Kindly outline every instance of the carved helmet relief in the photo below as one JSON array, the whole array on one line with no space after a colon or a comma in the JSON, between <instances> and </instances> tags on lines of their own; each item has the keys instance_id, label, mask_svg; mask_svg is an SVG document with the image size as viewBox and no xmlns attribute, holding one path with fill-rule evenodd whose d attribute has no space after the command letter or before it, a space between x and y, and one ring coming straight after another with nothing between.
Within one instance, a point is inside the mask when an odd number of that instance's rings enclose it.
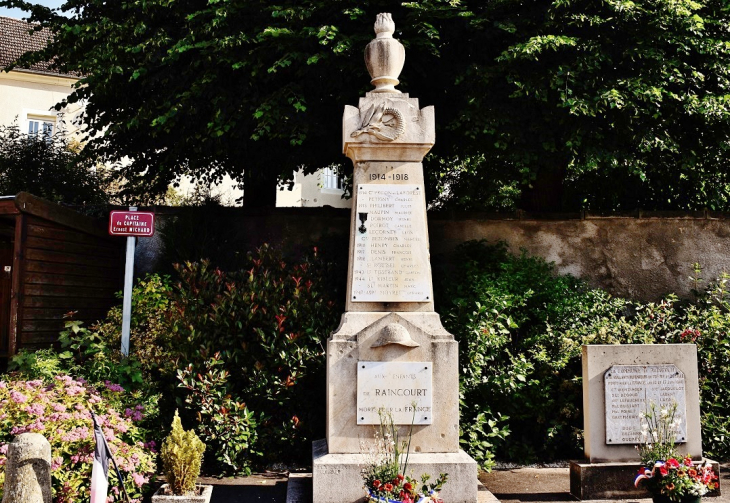
<instances>
[{"instance_id":1,"label":"carved helmet relief","mask_svg":"<svg viewBox=\"0 0 730 503\"><path fill-rule=\"evenodd\" d=\"M419 347L420 345L412 339L407 329L398 323L390 323L381 329L378 340L370 347L375 348L394 344L406 347Z\"/></svg>"}]
</instances>

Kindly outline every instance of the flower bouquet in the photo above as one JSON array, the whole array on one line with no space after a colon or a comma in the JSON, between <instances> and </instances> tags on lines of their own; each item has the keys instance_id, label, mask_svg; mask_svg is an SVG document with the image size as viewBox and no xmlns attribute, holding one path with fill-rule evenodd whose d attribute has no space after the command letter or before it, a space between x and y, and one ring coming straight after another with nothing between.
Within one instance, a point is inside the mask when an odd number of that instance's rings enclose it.
<instances>
[{"instance_id":1,"label":"flower bouquet","mask_svg":"<svg viewBox=\"0 0 730 503\"><path fill-rule=\"evenodd\" d=\"M697 500L710 491L715 489L720 485L716 482L718 478L710 466L705 464L695 465L690 457L685 457L681 462L673 457L663 461L656 461L651 469L641 467L635 481L636 488L643 480L645 486L651 493L655 502L676 502L692 500Z\"/></svg>"},{"instance_id":2,"label":"flower bouquet","mask_svg":"<svg viewBox=\"0 0 730 503\"><path fill-rule=\"evenodd\" d=\"M430 475L426 474L422 475L420 483L406 474L407 469L412 427L407 440L399 443L398 432L393 423L392 416L379 410L380 420L380 427L376 429L374 443L367 446L367 452L368 462L362 473L369 502L384 503L444 503L439 497L439 492L447 479L447 474L441 473L434 483L429 483Z\"/></svg>"},{"instance_id":3,"label":"flower bouquet","mask_svg":"<svg viewBox=\"0 0 730 503\"><path fill-rule=\"evenodd\" d=\"M719 487L718 478L710 466L705 463L696 466L690 456L679 457L675 447L675 442L680 421L677 415L677 403L659 409L652 401L641 417L641 432L642 442L638 447L643 466L634 480L635 488L641 483L650 491L655 503L683 502L698 501L705 494Z\"/></svg>"}]
</instances>

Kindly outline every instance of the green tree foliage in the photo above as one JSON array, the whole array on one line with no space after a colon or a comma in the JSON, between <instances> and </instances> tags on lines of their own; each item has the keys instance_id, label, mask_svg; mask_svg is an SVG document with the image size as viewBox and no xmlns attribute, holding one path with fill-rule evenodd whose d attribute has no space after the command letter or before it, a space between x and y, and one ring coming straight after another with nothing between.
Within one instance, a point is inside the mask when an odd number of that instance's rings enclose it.
<instances>
[{"instance_id":1,"label":"green tree foliage","mask_svg":"<svg viewBox=\"0 0 730 503\"><path fill-rule=\"evenodd\" d=\"M164 192L169 182L182 173L215 180L227 172L246 184L247 205L273 204L276 177L290 177L293 169L303 166L309 170L344 161L340 152L342 106L354 103L371 86L360 54L372 35L371 27L377 12L391 11L408 56L400 87L438 108L438 142L434 153L447 161L430 167L431 187L440 186L442 206L509 208L518 200L524 209L710 208L727 209L728 111L730 52L730 13L723 0L496 0L424 0L420 2L288 0L273 3L261 0L220 0L209 2L67 0L62 9L68 18L21 0L0 0L0 4L30 8L34 19L54 32L54 42L44 51L23 60L54 60L58 69L83 75L69 102L89 100L84 121L91 136L88 151L112 160L127 155L134 161L123 169L130 190Z\"/></svg>"},{"instance_id":2,"label":"green tree foliage","mask_svg":"<svg viewBox=\"0 0 730 503\"><path fill-rule=\"evenodd\" d=\"M54 32L54 40L47 49L26 59L54 60L58 70L82 74L76 90L64 103L88 100L84 121L90 134L87 150L110 160L127 155L134 161L120 171L129 183L126 189L162 192L178 174L190 174L210 181L220 179L226 172L246 183L246 205L273 203L277 176L290 177L293 170L303 165L311 170L343 160L340 147L342 106L355 102L370 86L361 53L373 35L372 26L376 14L393 6L387 1L306 2L291 0L276 3L252 0L202 2L69 0L61 8L72 15L68 18L22 1L6 0L1 3L33 9L33 18ZM418 33L429 29L418 10L398 7L397 17L404 40L413 40L411 58L435 50L435 40Z\"/></svg>"},{"instance_id":3,"label":"green tree foliage","mask_svg":"<svg viewBox=\"0 0 730 503\"><path fill-rule=\"evenodd\" d=\"M92 159L80 155L78 146L72 145L60 136L28 135L20 132L16 123L10 126L0 126L0 195L12 195L25 191L54 202L72 205L93 205L108 203L107 186L104 176L97 171Z\"/></svg>"},{"instance_id":4,"label":"green tree foliage","mask_svg":"<svg viewBox=\"0 0 730 503\"><path fill-rule=\"evenodd\" d=\"M502 169L504 179L527 182L520 205L525 209L619 209L639 207L657 209L728 208L728 135L730 131L730 13L724 0L557 0L503 1L462 3L465 26L458 45L471 48L461 57L442 58L452 62L462 102L455 107L462 112L449 126L472 139L486 153L488 167L470 177L473 196L481 196L479 178Z\"/></svg>"}]
</instances>

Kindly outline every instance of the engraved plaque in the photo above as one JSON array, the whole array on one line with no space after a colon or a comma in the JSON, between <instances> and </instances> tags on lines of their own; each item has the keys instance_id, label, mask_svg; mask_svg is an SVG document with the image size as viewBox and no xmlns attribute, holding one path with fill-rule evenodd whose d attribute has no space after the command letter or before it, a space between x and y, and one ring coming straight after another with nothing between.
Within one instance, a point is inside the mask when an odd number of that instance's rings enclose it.
<instances>
[{"instance_id":1,"label":"engraved plaque","mask_svg":"<svg viewBox=\"0 0 730 503\"><path fill-rule=\"evenodd\" d=\"M394 424L408 425L413 424L419 425L432 424L432 362L375 362L359 361L358 365L357 384L357 425L380 424L379 409L392 415Z\"/></svg>"},{"instance_id":2,"label":"engraved plaque","mask_svg":"<svg viewBox=\"0 0 730 503\"><path fill-rule=\"evenodd\" d=\"M424 204L423 187L413 184L359 184L358 189L356 214L355 243L351 298L352 302L429 302L432 298L430 278L430 270Z\"/></svg>"},{"instance_id":3,"label":"engraved plaque","mask_svg":"<svg viewBox=\"0 0 730 503\"><path fill-rule=\"evenodd\" d=\"M642 443L641 430L641 414L649 409L650 403L654 401L658 413L664 408L669 408L676 400L677 408L675 417L680 420L677 430L676 443L686 443L686 407L684 374L673 364L663 365L614 365L604 373L605 394L606 445Z\"/></svg>"}]
</instances>

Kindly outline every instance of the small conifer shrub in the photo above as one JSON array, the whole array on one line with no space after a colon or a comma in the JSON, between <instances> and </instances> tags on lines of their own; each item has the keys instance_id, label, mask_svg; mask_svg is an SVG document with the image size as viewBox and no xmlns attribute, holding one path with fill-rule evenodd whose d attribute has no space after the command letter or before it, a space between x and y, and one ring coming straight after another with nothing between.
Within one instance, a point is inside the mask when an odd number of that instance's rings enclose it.
<instances>
[{"instance_id":1,"label":"small conifer shrub","mask_svg":"<svg viewBox=\"0 0 730 503\"><path fill-rule=\"evenodd\" d=\"M169 435L164 439L160 454L163 464L163 469L171 492L175 495L190 495L195 489L196 481L200 473L205 445L192 430L184 431L177 410L172 423L172 429Z\"/></svg>"}]
</instances>

